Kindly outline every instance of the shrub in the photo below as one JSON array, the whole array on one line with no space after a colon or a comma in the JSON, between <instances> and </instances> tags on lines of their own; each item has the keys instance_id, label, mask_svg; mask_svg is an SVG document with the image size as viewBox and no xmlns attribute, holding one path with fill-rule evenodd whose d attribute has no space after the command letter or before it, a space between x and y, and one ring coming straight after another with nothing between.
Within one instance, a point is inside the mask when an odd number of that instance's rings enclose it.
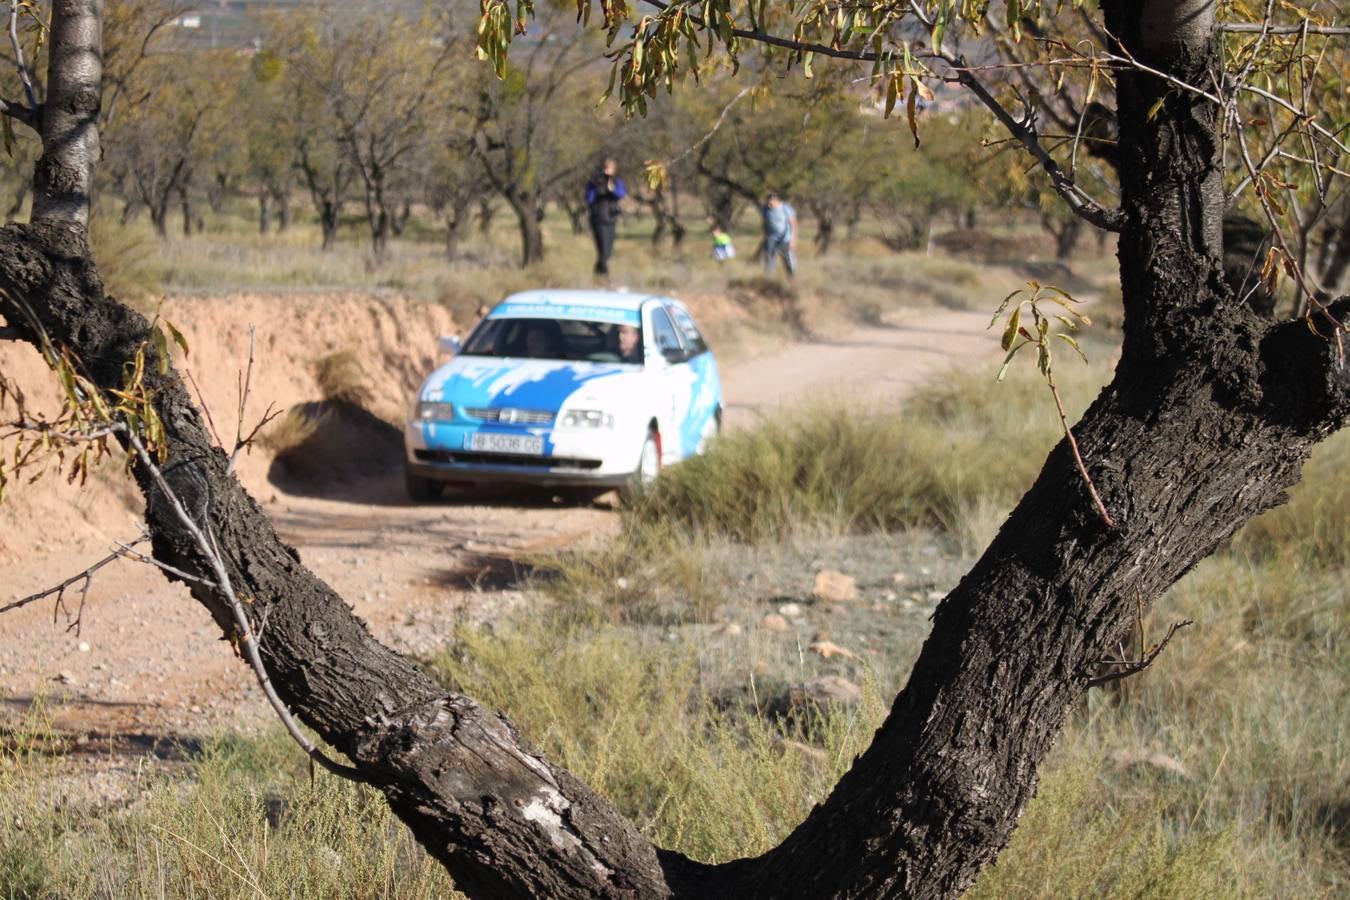
<instances>
[{"instance_id":1,"label":"shrub","mask_svg":"<svg viewBox=\"0 0 1350 900\"><path fill-rule=\"evenodd\" d=\"M639 527L679 521L691 530L725 534L744 541L777 540L802 525L856 531L939 526L962 537L970 511L994 505L1006 509L1031 483L1048 451L1058 439L1058 423L1045 387L1029 375L1014 376L1001 386L990 376L953 375L944 384L921 393L901 411L872 413L855 406L822 405L719 439L706 454L667 471L631 511L630 520ZM1081 407L1107 370L1097 365L1072 384L1071 395Z\"/></svg>"}]
</instances>

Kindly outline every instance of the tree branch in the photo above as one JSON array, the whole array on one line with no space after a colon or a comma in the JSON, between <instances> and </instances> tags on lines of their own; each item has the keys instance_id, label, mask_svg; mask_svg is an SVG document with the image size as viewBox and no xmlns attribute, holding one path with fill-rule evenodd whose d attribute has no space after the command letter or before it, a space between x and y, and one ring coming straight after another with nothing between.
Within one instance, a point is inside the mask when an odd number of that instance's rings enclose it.
<instances>
[{"instance_id":1,"label":"tree branch","mask_svg":"<svg viewBox=\"0 0 1350 900\"><path fill-rule=\"evenodd\" d=\"M1304 33L1325 36L1350 36L1350 27L1344 26L1320 26L1308 24L1294 25L1268 25L1264 23L1221 23L1218 27L1220 31L1225 33L1248 34L1265 33L1275 35L1287 35Z\"/></svg>"},{"instance_id":2,"label":"tree branch","mask_svg":"<svg viewBox=\"0 0 1350 900\"><path fill-rule=\"evenodd\" d=\"M1087 685L1089 688L1102 686L1135 675L1150 667L1163 651L1177 631L1194 624L1192 620L1187 619L1172 624L1164 638L1136 661L1127 661L1123 659L1101 661L1101 665L1118 666L1118 670L1090 678Z\"/></svg>"},{"instance_id":3,"label":"tree branch","mask_svg":"<svg viewBox=\"0 0 1350 900\"><path fill-rule=\"evenodd\" d=\"M18 34L18 23L20 4L17 0L10 0L10 12L8 29L10 41L15 57L15 64L22 84L29 109L36 110L40 105L32 82L31 75L25 62L22 44Z\"/></svg>"},{"instance_id":4,"label":"tree branch","mask_svg":"<svg viewBox=\"0 0 1350 900\"><path fill-rule=\"evenodd\" d=\"M56 594L59 600L67 589L78 582L83 581L85 591L92 580L94 573L123 556L122 550L118 550L100 559L74 575L51 587L14 601L0 607L0 615L15 610ZM127 544L117 544L122 548L130 548L145 542L149 537L143 536Z\"/></svg>"},{"instance_id":5,"label":"tree branch","mask_svg":"<svg viewBox=\"0 0 1350 900\"><path fill-rule=\"evenodd\" d=\"M958 82L971 91L995 116L1004 127L1031 153L1048 175L1052 186L1074 213L1095 226L1107 231L1119 232L1125 223L1124 214L1118 209L1103 207L1074 183L1040 142L1033 123L1016 120L988 89L967 67L962 57L940 46L933 48L932 55L950 66ZM801 52L854 61L876 62L883 57L873 52L844 50L817 43L779 37L758 30L731 29L734 37ZM922 6L915 1L910 8L922 24L931 29L932 21ZM663 12L677 5L663 0L642 0ZM689 15L694 24L704 24L697 16Z\"/></svg>"}]
</instances>

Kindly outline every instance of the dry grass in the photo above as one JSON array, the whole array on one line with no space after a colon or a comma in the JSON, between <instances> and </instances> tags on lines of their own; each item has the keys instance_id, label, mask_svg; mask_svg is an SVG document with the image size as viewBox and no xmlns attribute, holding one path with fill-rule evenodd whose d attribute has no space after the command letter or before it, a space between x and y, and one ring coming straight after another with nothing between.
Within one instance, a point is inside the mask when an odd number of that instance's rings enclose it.
<instances>
[{"instance_id":1,"label":"dry grass","mask_svg":"<svg viewBox=\"0 0 1350 900\"><path fill-rule=\"evenodd\" d=\"M1022 372L997 385L988 374L953 375L946 383L924 391L901 411L877 415L834 406L803 409L789 417L720 439L708 453L670 470L629 514L637 525L683 522L691 531L726 535L743 541L775 541L802 526L848 531L926 527L945 528L971 544L988 529L988 520L1006 510L1030 484L1048 451L1060 437L1052 400L1034 374ZM1071 406L1080 411L1109 376L1108 364L1073 371L1067 390Z\"/></svg>"},{"instance_id":2,"label":"dry grass","mask_svg":"<svg viewBox=\"0 0 1350 900\"><path fill-rule=\"evenodd\" d=\"M317 432L323 423L323 412L316 416L306 409L292 408L267 425L258 436L257 443L274 456L282 456L304 444Z\"/></svg>"},{"instance_id":3,"label":"dry grass","mask_svg":"<svg viewBox=\"0 0 1350 900\"><path fill-rule=\"evenodd\" d=\"M1350 796L1350 628L1343 566L1312 571L1281 541L1255 559L1235 550L1207 562L1169 594L1154 616L1154 632L1181 615L1197 621L1150 670L1119 693L1094 692L1043 769L1043 783L1011 845L974 888L973 897L1334 897L1350 888L1346 796ZM539 747L612 798L653 840L709 861L756 853L774 844L822 797L879 723L891 685L869 680L861 708L825 713L787 728L715 701L737 685L709 680L709 671L666 640L666 627L632 627L605 618L534 615L527 621L490 631L463 631L455 653L431 662L447 683L507 711ZM449 888L375 796L322 776L311 789L299 755L277 735L263 740L225 739L192 765L191 780L146 778L130 808L98 811L49 803L54 764L16 742L0 758L0 789L8 800L0 833L0 893L12 896L254 896L255 889L294 896L437 896ZM738 603L735 585L712 583L703 602ZM677 574L654 575L677 583L703 569L696 548ZM269 823L267 810L283 808L286 814Z\"/></svg>"},{"instance_id":4,"label":"dry grass","mask_svg":"<svg viewBox=\"0 0 1350 900\"><path fill-rule=\"evenodd\" d=\"M322 398L327 401L345 402L357 406L368 406L374 397L367 382L366 371L357 353L351 350L341 350L318 358L313 365L314 375Z\"/></svg>"},{"instance_id":5,"label":"dry grass","mask_svg":"<svg viewBox=\"0 0 1350 900\"><path fill-rule=\"evenodd\" d=\"M941 254L889 251L866 224L856 240L838 243L831 253L819 256L809 240L802 240L800 275L790 283L782 273L769 278L749 255L722 265L711 259L710 238L694 230L680 248L650 244L651 219L628 219L621 227L611 280L600 282L592 275L593 251L589 234L576 235L556 211L544 219L547 259L528 269L518 267L516 227L504 210L486 234L471 229L454 260L445 258L438 226L423 210L417 210L404 237L392 239L388 261L377 265L359 226L349 226L333 251L322 251L317 227L304 212L286 232L258 235L252 208L236 203L223 216L208 216L207 232L159 240L143 219L121 227L110 213L94 219L108 252L100 254L100 263L127 296L151 296L161 291L178 296L240 292L392 292L442 303L461 321L473 321L473 311L482 303L492 304L514 291L545 286L616 287L693 297L717 297L721 310L703 322L720 352L754 352L767 339L826 331L844 321L874 321L896 307L984 308L1026 277L1013 263L993 267ZM734 231L739 246L752 249L758 241L758 222L748 213Z\"/></svg>"}]
</instances>

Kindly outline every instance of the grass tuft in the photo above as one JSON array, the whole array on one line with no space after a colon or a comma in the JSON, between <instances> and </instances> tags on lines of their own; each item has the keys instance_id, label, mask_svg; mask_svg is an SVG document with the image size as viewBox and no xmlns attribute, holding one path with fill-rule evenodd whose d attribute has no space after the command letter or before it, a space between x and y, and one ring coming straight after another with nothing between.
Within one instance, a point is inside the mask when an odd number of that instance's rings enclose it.
<instances>
[{"instance_id":1,"label":"grass tuft","mask_svg":"<svg viewBox=\"0 0 1350 900\"><path fill-rule=\"evenodd\" d=\"M355 406L368 406L373 396L366 381L366 375L360 359L354 351L342 350L322 356L314 362L313 367L315 377L324 400L345 402Z\"/></svg>"},{"instance_id":2,"label":"grass tuft","mask_svg":"<svg viewBox=\"0 0 1350 900\"><path fill-rule=\"evenodd\" d=\"M1046 454L1060 437L1053 406L1044 386L1030 376L1014 376L1001 386L985 375L952 375L946 383L923 392L900 412L873 414L834 405L821 405L718 440L706 454L667 471L629 515L638 527L678 521L691 531L723 534L746 542L779 541L802 526L843 532L938 527L972 540L987 530L992 508L1006 509L1031 484ZM1070 390L1080 409L1108 373L1105 365L1088 369ZM981 521L978 529L966 526L973 517Z\"/></svg>"}]
</instances>

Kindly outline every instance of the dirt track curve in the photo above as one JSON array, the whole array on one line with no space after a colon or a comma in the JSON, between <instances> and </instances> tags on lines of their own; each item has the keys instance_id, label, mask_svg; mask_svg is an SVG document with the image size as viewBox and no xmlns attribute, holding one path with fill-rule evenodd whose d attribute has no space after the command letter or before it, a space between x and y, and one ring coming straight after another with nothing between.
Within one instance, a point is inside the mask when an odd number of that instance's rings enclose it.
<instances>
[{"instance_id":1,"label":"dirt track curve","mask_svg":"<svg viewBox=\"0 0 1350 900\"><path fill-rule=\"evenodd\" d=\"M78 635L65 624L78 605L78 590L55 615L49 600L0 617L0 725L15 723L36 696L44 697L59 729L87 735L92 743L135 749L161 738L201 734L222 726L263 721L269 713L246 668L236 660L204 610L150 567L120 562L101 570L90 588ZM513 559L526 551L567 544L615 529L618 517L601 505L581 508L518 500L496 505L410 505L404 498L400 475L390 474L313 497L271 486L259 493L284 539L298 547L306 564L335 587L380 638L400 649L424 653L442 645L459 621L494 618L525 599L509 588ZM881 325L859 328L833 338L787 345L771 355L723 366L729 428L742 428L779 408L812 400L890 404L954 366L997 365L995 338L985 331L988 317L974 312L898 312ZM102 556L97 545L75 552L56 541L34 547L0 572L0 604L44 588Z\"/></svg>"}]
</instances>

